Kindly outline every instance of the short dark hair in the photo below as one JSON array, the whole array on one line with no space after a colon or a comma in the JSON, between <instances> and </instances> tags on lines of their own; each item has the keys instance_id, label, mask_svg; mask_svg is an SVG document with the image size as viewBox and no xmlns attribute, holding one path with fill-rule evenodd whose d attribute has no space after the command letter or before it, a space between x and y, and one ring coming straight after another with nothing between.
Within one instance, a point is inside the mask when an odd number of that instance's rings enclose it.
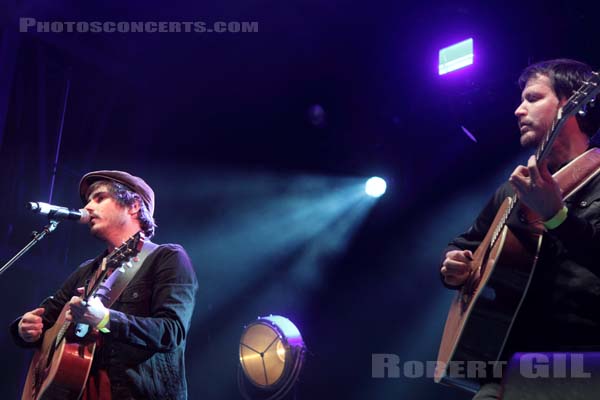
<instances>
[{"instance_id":1,"label":"short dark hair","mask_svg":"<svg viewBox=\"0 0 600 400\"><path fill-rule=\"evenodd\" d=\"M561 58L539 62L531 65L524 69L519 78L519 86L523 90L528 81L538 75L542 75L549 78L552 88L559 99L568 99L585 81L589 79L593 71L590 66L582 62L570 59ZM600 105L597 105L590 109L586 117L577 116L578 125L581 130L589 136L594 135L600 126Z\"/></svg>"},{"instance_id":2,"label":"short dark hair","mask_svg":"<svg viewBox=\"0 0 600 400\"><path fill-rule=\"evenodd\" d=\"M99 180L91 184L87 191L87 195L88 195L101 186L106 186L113 199L119 204L124 207L129 207L138 201L140 208L138 215L138 219L140 222L140 226L144 234L148 238L152 238L155 232L156 224L153 217L148 210L143 200L139 194L133 191L123 184L109 180Z\"/></svg>"}]
</instances>

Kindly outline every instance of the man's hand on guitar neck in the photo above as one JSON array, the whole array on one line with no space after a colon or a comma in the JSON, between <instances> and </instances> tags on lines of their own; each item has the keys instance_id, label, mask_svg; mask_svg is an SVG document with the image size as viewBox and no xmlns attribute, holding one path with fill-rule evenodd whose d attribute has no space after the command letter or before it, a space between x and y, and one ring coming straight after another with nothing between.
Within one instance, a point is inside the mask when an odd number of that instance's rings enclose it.
<instances>
[{"instance_id":1,"label":"man's hand on guitar neck","mask_svg":"<svg viewBox=\"0 0 600 400\"><path fill-rule=\"evenodd\" d=\"M509 181L517 193L520 200L541 217L545 221L551 219L564 206L560 187L549 171L547 161L537 164L535 156L529 158L527 166L518 166L510 176Z\"/></svg>"},{"instance_id":2,"label":"man's hand on guitar neck","mask_svg":"<svg viewBox=\"0 0 600 400\"><path fill-rule=\"evenodd\" d=\"M81 323L88 324L94 327L98 325L105 317L109 311L102 303L98 297L92 297L86 304L81 297L73 296L69 303L69 309L66 315L66 320ZM84 288L78 288L78 293L83 294Z\"/></svg>"},{"instance_id":3,"label":"man's hand on guitar neck","mask_svg":"<svg viewBox=\"0 0 600 400\"><path fill-rule=\"evenodd\" d=\"M473 253L468 250L452 250L447 252L441 268L441 272L444 278L445 283L452 286L459 286L463 284L469 276L472 269Z\"/></svg>"},{"instance_id":4,"label":"man's hand on guitar neck","mask_svg":"<svg viewBox=\"0 0 600 400\"><path fill-rule=\"evenodd\" d=\"M18 324L18 334L24 341L29 342L35 342L40 339L43 331L43 324L41 316L44 314L45 310L44 308L37 308L24 314Z\"/></svg>"}]
</instances>

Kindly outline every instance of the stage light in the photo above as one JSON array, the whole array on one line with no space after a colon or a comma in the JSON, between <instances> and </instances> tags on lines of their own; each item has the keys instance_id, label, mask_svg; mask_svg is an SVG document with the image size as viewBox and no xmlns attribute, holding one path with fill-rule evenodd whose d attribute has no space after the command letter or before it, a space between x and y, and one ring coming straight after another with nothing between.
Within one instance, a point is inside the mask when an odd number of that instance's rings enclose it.
<instances>
[{"instance_id":1,"label":"stage light","mask_svg":"<svg viewBox=\"0 0 600 400\"><path fill-rule=\"evenodd\" d=\"M468 39L448 47L444 48L439 51L439 75L443 75L452 71L454 71L472 64L474 59L473 46L473 38Z\"/></svg>"},{"instance_id":2,"label":"stage light","mask_svg":"<svg viewBox=\"0 0 600 400\"><path fill-rule=\"evenodd\" d=\"M382 196L385 192L387 187L386 181L379 177L373 177L368 179L365 185L365 193L372 197L378 197Z\"/></svg>"},{"instance_id":3,"label":"stage light","mask_svg":"<svg viewBox=\"0 0 600 400\"><path fill-rule=\"evenodd\" d=\"M275 315L260 317L245 328L240 340L239 350L240 368L238 375L238 384L241 393L245 399L277 400L281 399L287 395L296 382L303 364L306 348L300 333L296 326L287 318Z\"/></svg>"}]
</instances>

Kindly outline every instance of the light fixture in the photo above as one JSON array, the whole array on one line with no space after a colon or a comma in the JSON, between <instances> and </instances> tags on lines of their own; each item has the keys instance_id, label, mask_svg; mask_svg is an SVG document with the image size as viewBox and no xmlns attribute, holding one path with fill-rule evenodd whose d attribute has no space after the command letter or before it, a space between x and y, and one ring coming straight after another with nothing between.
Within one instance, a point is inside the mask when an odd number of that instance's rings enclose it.
<instances>
[{"instance_id":1,"label":"light fixture","mask_svg":"<svg viewBox=\"0 0 600 400\"><path fill-rule=\"evenodd\" d=\"M439 50L439 57L438 72L440 76L448 73L465 67L473 64L474 59L473 44L473 38L468 39L453 45Z\"/></svg>"},{"instance_id":2,"label":"light fixture","mask_svg":"<svg viewBox=\"0 0 600 400\"><path fill-rule=\"evenodd\" d=\"M281 399L287 395L296 382L303 364L306 347L298 329L289 319L276 315L271 315L266 317L260 317L245 327L240 340L239 350L240 368L238 375L238 384L241 392L245 399L276 400Z\"/></svg>"}]
</instances>

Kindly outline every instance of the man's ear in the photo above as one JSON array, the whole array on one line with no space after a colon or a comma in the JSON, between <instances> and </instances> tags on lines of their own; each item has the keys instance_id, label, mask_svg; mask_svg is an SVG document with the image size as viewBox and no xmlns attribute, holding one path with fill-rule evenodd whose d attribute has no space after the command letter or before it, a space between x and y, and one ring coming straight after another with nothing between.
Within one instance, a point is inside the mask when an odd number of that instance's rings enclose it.
<instances>
[{"instance_id":1,"label":"man's ear","mask_svg":"<svg viewBox=\"0 0 600 400\"><path fill-rule=\"evenodd\" d=\"M129 215L133 215L137 214L140 211L141 207L139 199L130 206L128 211Z\"/></svg>"},{"instance_id":2,"label":"man's ear","mask_svg":"<svg viewBox=\"0 0 600 400\"><path fill-rule=\"evenodd\" d=\"M562 107L567 103L568 99L569 98L563 97L559 99L559 107Z\"/></svg>"}]
</instances>

